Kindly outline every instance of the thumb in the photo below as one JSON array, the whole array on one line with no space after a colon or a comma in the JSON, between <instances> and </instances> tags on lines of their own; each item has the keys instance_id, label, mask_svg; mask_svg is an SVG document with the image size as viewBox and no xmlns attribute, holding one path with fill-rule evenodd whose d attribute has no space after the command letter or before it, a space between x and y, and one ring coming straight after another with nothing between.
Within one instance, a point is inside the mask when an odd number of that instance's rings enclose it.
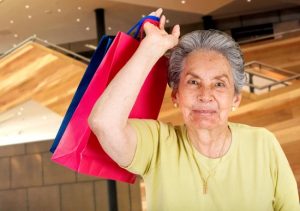
<instances>
[{"instance_id":1,"label":"thumb","mask_svg":"<svg viewBox=\"0 0 300 211\"><path fill-rule=\"evenodd\" d=\"M177 38L179 38L180 34L180 27L178 24L174 26L172 30L172 33L171 34Z\"/></svg>"}]
</instances>

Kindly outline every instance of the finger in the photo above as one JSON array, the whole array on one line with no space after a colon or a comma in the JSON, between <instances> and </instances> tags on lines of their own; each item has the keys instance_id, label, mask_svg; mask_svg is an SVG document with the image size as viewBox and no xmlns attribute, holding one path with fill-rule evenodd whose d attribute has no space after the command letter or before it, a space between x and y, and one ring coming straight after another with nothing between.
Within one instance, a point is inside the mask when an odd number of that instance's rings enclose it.
<instances>
[{"instance_id":1,"label":"finger","mask_svg":"<svg viewBox=\"0 0 300 211\"><path fill-rule=\"evenodd\" d=\"M146 35L152 30L153 24L152 24L148 22L146 22L143 26L144 31Z\"/></svg>"},{"instance_id":2,"label":"finger","mask_svg":"<svg viewBox=\"0 0 300 211\"><path fill-rule=\"evenodd\" d=\"M155 16L155 11L154 11L150 13L149 14L148 16Z\"/></svg>"},{"instance_id":3,"label":"finger","mask_svg":"<svg viewBox=\"0 0 300 211\"><path fill-rule=\"evenodd\" d=\"M157 10L150 13L149 16L155 16L160 17L160 16L162 13L162 9L160 8L158 9Z\"/></svg>"},{"instance_id":4,"label":"finger","mask_svg":"<svg viewBox=\"0 0 300 211\"><path fill-rule=\"evenodd\" d=\"M180 34L180 27L178 24L174 26L172 30L172 33L171 34L177 38L179 38Z\"/></svg>"},{"instance_id":5,"label":"finger","mask_svg":"<svg viewBox=\"0 0 300 211\"><path fill-rule=\"evenodd\" d=\"M164 30L165 26L166 17L163 15L162 16L160 19L159 28L162 30Z\"/></svg>"},{"instance_id":6,"label":"finger","mask_svg":"<svg viewBox=\"0 0 300 211\"><path fill-rule=\"evenodd\" d=\"M157 17L160 17L163 11L163 9L161 8L157 9L155 12Z\"/></svg>"}]
</instances>

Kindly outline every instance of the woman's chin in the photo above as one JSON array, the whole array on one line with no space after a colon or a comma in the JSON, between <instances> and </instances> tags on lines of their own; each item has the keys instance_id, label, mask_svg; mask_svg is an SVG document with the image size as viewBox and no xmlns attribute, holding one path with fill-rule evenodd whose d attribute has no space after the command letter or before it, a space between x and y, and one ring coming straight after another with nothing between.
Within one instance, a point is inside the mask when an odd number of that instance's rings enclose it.
<instances>
[{"instance_id":1,"label":"woman's chin","mask_svg":"<svg viewBox=\"0 0 300 211\"><path fill-rule=\"evenodd\" d=\"M218 127L220 123L220 120L216 118L208 117L200 117L196 118L193 118L189 121L189 125L195 128L202 129L213 129Z\"/></svg>"}]
</instances>

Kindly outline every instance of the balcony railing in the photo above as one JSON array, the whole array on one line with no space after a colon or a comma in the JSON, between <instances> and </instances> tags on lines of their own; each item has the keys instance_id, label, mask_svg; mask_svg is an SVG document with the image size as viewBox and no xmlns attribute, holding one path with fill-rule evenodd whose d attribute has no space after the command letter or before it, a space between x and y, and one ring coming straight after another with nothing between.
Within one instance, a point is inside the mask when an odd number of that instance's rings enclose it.
<instances>
[{"instance_id":1,"label":"balcony railing","mask_svg":"<svg viewBox=\"0 0 300 211\"><path fill-rule=\"evenodd\" d=\"M292 82L292 81L300 78L300 73L297 73L280 68L269 65L258 61L252 61L245 64L245 71L247 75L247 80L245 84L245 85L249 87L249 91L252 93L255 93L263 91L271 91L274 87L278 88L279 86L277 85L283 86L287 86L293 83Z\"/></svg>"},{"instance_id":2,"label":"balcony railing","mask_svg":"<svg viewBox=\"0 0 300 211\"><path fill-rule=\"evenodd\" d=\"M55 50L66 55L75 59L81 61L85 63L89 63L90 61L91 60L78 54L67 49L63 48L59 46L46 41L35 36L31 36L15 46L15 47L10 49L2 54L0 57L0 59L6 56L14 51L19 48L30 42L33 42L38 43L48 48L50 48Z\"/></svg>"}]
</instances>

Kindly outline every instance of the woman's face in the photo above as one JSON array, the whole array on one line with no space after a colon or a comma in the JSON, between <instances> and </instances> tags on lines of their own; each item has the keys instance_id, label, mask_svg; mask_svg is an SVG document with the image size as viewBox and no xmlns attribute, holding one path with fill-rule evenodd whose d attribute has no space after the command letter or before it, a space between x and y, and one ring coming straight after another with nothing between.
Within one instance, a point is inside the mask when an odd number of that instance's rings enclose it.
<instances>
[{"instance_id":1,"label":"woman's face","mask_svg":"<svg viewBox=\"0 0 300 211\"><path fill-rule=\"evenodd\" d=\"M187 126L194 127L201 129L212 129L226 125L227 127L228 116L233 106L237 107L239 104L241 99L241 95L236 95L234 91L234 81L231 72L229 63L223 55L214 51L202 50L198 50L190 53L186 58L184 62L184 68L180 76L180 80L177 92L173 92L173 100L178 104L183 116L184 121Z\"/></svg>"}]
</instances>

